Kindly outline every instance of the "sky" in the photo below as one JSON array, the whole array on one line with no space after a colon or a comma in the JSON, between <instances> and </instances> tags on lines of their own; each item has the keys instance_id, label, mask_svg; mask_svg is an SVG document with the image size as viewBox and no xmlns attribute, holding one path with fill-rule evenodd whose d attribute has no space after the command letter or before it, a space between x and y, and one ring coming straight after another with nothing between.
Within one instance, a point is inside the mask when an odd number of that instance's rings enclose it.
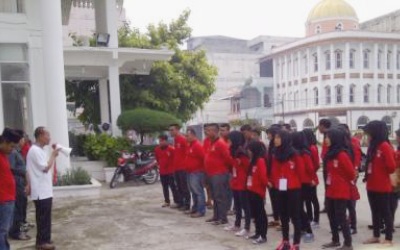
<instances>
[{"instance_id":1,"label":"sky","mask_svg":"<svg viewBox=\"0 0 400 250\"><path fill-rule=\"evenodd\" d=\"M183 10L187 9L191 9L191 15L189 23L193 30L192 36L221 35L245 39L251 39L261 35L287 36L294 37L303 37L305 32L305 24L309 11L321 0L125 0L124 3L127 18L133 26L145 32L148 24L163 21L169 23L172 19L176 19ZM400 0L347 0L355 9L361 22L392 12L396 10L400 9Z\"/></svg>"}]
</instances>

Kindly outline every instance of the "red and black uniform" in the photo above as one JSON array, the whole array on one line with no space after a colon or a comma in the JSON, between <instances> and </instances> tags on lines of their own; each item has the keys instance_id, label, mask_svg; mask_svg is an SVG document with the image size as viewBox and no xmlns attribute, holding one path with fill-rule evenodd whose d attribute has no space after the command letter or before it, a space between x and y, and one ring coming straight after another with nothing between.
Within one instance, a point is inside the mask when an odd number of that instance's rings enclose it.
<instances>
[{"instance_id":1,"label":"red and black uniform","mask_svg":"<svg viewBox=\"0 0 400 250\"><path fill-rule=\"evenodd\" d=\"M175 148L169 145L165 147L157 146L155 149L155 156L159 166L161 185L162 183L163 192L165 203L170 204L169 188L171 189L173 196L174 202L179 205L179 196L177 188L175 184L173 164Z\"/></svg>"},{"instance_id":2,"label":"red and black uniform","mask_svg":"<svg viewBox=\"0 0 400 250\"><path fill-rule=\"evenodd\" d=\"M190 208L190 194L188 186L187 177L187 167L185 164L187 149L188 148L186 138L180 134L174 137L174 145L175 149L174 156L174 164L173 162L174 170L174 175L178 190L180 199L179 206L183 207L184 209L189 210Z\"/></svg>"},{"instance_id":3,"label":"red and black uniform","mask_svg":"<svg viewBox=\"0 0 400 250\"><path fill-rule=\"evenodd\" d=\"M250 161L248 157L244 155L242 155L235 159L234 158L232 169L232 177L230 181L230 186L233 191L242 191L246 190L246 185L247 177Z\"/></svg>"}]
</instances>

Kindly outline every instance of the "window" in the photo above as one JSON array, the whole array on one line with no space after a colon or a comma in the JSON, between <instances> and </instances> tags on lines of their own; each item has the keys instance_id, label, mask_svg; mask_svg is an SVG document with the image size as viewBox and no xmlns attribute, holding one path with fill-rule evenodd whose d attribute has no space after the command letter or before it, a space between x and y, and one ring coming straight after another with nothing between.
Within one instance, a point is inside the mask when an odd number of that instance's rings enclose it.
<instances>
[{"instance_id":1,"label":"window","mask_svg":"<svg viewBox=\"0 0 400 250\"><path fill-rule=\"evenodd\" d=\"M388 51L387 54L387 69L390 70L391 69L391 65L392 55L391 51Z\"/></svg>"},{"instance_id":2,"label":"window","mask_svg":"<svg viewBox=\"0 0 400 250\"><path fill-rule=\"evenodd\" d=\"M293 73L294 71L294 76L297 77L298 75L298 58L295 58L294 63L294 70Z\"/></svg>"},{"instance_id":3,"label":"window","mask_svg":"<svg viewBox=\"0 0 400 250\"><path fill-rule=\"evenodd\" d=\"M388 129L389 135L390 138L393 132L393 121L391 117L390 116L386 116L382 118L382 121L386 123Z\"/></svg>"},{"instance_id":4,"label":"window","mask_svg":"<svg viewBox=\"0 0 400 250\"><path fill-rule=\"evenodd\" d=\"M363 91L363 95L364 103L369 103L369 90L370 88L368 84L364 86Z\"/></svg>"},{"instance_id":5,"label":"window","mask_svg":"<svg viewBox=\"0 0 400 250\"><path fill-rule=\"evenodd\" d=\"M356 51L354 50L350 50L349 57L349 65L350 69L354 69L355 67L355 57Z\"/></svg>"},{"instance_id":6,"label":"window","mask_svg":"<svg viewBox=\"0 0 400 250\"><path fill-rule=\"evenodd\" d=\"M24 0L4 0L0 1L0 13L23 13L24 11Z\"/></svg>"},{"instance_id":7,"label":"window","mask_svg":"<svg viewBox=\"0 0 400 250\"><path fill-rule=\"evenodd\" d=\"M330 51L326 51L325 54L325 64L326 62L325 66L326 70L330 70L331 68L331 58Z\"/></svg>"},{"instance_id":8,"label":"window","mask_svg":"<svg viewBox=\"0 0 400 250\"><path fill-rule=\"evenodd\" d=\"M304 92L304 97L305 107L308 107L308 89L305 89Z\"/></svg>"},{"instance_id":9,"label":"window","mask_svg":"<svg viewBox=\"0 0 400 250\"><path fill-rule=\"evenodd\" d=\"M303 125L303 129L314 129L314 122L310 119L308 118L304 120Z\"/></svg>"},{"instance_id":10,"label":"window","mask_svg":"<svg viewBox=\"0 0 400 250\"><path fill-rule=\"evenodd\" d=\"M325 87L325 104L331 104L331 90L330 86L326 86L328 87Z\"/></svg>"},{"instance_id":11,"label":"window","mask_svg":"<svg viewBox=\"0 0 400 250\"><path fill-rule=\"evenodd\" d=\"M306 57L305 55L303 59L304 63L303 62L304 65L304 73L307 74L308 74L308 59L307 54Z\"/></svg>"},{"instance_id":12,"label":"window","mask_svg":"<svg viewBox=\"0 0 400 250\"><path fill-rule=\"evenodd\" d=\"M400 85L397 85L396 96L397 94L397 103L400 103Z\"/></svg>"},{"instance_id":13,"label":"window","mask_svg":"<svg viewBox=\"0 0 400 250\"><path fill-rule=\"evenodd\" d=\"M340 85L339 85L335 87L336 93L336 103L341 104L343 101L343 87Z\"/></svg>"},{"instance_id":14,"label":"window","mask_svg":"<svg viewBox=\"0 0 400 250\"><path fill-rule=\"evenodd\" d=\"M369 118L365 116L361 116L357 121L357 129L362 129L366 126L364 125L367 125L369 121Z\"/></svg>"},{"instance_id":15,"label":"window","mask_svg":"<svg viewBox=\"0 0 400 250\"><path fill-rule=\"evenodd\" d=\"M315 32L316 34L320 34L322 30L321 31L321 26L319 25L317 26L316 27Z\"/></svg>"},{"instance_id":16,"label":"window","mask_svg":"<svg viewBox=\"0 0 400 250\"><path fill-rule=\"evenodd\" d=\"M272 89L270 89L265 87L264 90L264 107L272 107L271 101L269 96L269 92L273 93L272 92Z\"/></svg>"},{"instance_id":17,"label":"window","mask_svg":"<svg viewBox=\"0 0 400 250\"><path fill-rule=\"evenodd\" d=\"M336 31L342 31L343 29L343 24L342 23L338 23L335 28Z\"/></svg>"},{"instance_id":18,"label":"window","mask_svg":"<svg viewBox=\"0 0 400 250\"><path fill-rule=\"evenodd\" d=\"M363 55L363 63L364 69L369 69L369 63L370 51L368 50L364 50Z\"/></svg>"},{"instance_id":19,"label":"window","mask_svg":"<svg viewBox=\"0 0 400 250\"><path fill-rule=\"evenodd\" d=\"M316 52L314 55L313 53L314 61L314 72L317 72L318 70L318 56Z\"/></svg>"},{"instance_id":20,"label":"window","mask_svg":"<svg viewBox=\"0 0 400 250\"><path fill-rule=\"evenodd\" d=\"M378 85L377 94L377 102L380 103L382 102L383 86L382 85Z\"/></svg>"},{"instance_id":21,"label":"window","mask_svg":"<svg viewBox=\"0 0 400 250\"><path fill-rule=\"evenodd\" d=\"M380 69L382 68L382 52L380 49L378 52L377 64L377 68Z\"/></svg>"},{"instance_id":22,"label":"window","mask_svg":"<svg viewBox=\"0 0 400 250\"><path fill-rule=\"evenodd\" d=\"M354 103L355 101L355 93L356 87L353 83L351 86L350 84L349 93L349 101L350 103Z\"/></svg>"},{"instance_id":23,"label":"window","mask_svg":"<svg viewBox=\"0 0 400 250\"><path fill-rule=\"evenodd\" d=\"M342 67L342 51L338 50L336 51L335 51L336 67L336 69L341 69Z\"/></svg>"},{"instance_id":24,"label":"window","mask_svg":"<svg viewBox=\"0 0 400 250\"><path fill-rule=\"evenodd\" d=\"M313 90L314 94L314 105L319 105L319 97L318 88L315 87Z\"/></svg>"},{"instance_id":25,"label":"window","mask_svg":"<svg viewBox=\"0 0 400 250\"><path fill-rule=\"evenodd\" d=\"M398 52L396 56L396 66L397 70L400 70L400 52Z\"/></svg>"},{"instance_id":26,"label":"window","mask_svg":"<svg viewBox=\"0 0 400 250\"><path fill-rule=\"evenodd\" d=\"M389 85L387 87L387 103L390 104L391 102L392 87L393 86Z\"/></svg>"}]
</instances>

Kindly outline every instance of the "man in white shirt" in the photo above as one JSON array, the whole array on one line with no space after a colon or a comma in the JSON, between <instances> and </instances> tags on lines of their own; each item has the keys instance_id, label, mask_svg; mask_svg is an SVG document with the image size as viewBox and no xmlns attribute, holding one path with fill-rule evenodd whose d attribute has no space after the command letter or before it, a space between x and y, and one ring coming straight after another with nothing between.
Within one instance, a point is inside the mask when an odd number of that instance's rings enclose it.
<instances>
[{"instance_id":1,"label":"man in white shirt","mask_svg":"<svg viewBox=\"0 0 400 250\"><path fill-rule=\"evenodd\" d=\"M38 249L47 250L55 249L55 247L52 243L51 238L51 219L52 201L53 193L52 174L51 170L55 163L55 160L58 155L59 150L53 150L49 158L44 147L50 144L50 133L43 127L39 127L35 129L34 135L36 142L31 147L27 156L27 169L28 179L27 192L30 193L31 198L34 202L36 211L36 218L37 230L36 245Z\"/></svg>"}]
</instances>

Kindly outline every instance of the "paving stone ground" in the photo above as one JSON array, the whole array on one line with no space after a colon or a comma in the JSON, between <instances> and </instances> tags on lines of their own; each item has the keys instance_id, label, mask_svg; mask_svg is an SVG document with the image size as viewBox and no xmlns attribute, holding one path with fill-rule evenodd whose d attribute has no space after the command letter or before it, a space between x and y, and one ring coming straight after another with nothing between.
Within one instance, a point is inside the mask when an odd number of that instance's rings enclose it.
<instances>
[{"instance_id":1,"label":"paving stone ground","mask_svg":"<svg viewBox=\"0 0 400 250\"><path fill-rule=\"evenodd\" d=\"M111 190L104 183L100 199L63 199L54 201L53 218L53 239L58 249L63 250L76 249L93 250L140 249L163 250L221 250L274 249L281 238L281 233L269 228L268 235L268 244L257 246L252 245L250 241L236 237L231 233L224 231L222 227L205 224L205 219L211 216L210 209L205 218L192 219L178 211L168 208L161 208L162 196L160 182L153 185L137 184L131 184ZM376 246L365 247L360 243L373 234L366 228L370 221L370 215L368 203L366 197L364 185L359 184L362 197L358 204L358 223L359 233L353 237L354 249L361 250L380 249ZM331 237L326 214L321 214L321 228L314 231L316 239L314 243L301 245L301 250L319 250L321 245L330 241ZM34 249L34 240L26 242L11 241L12 249ZM396 246L387 249L400 249L400 229L394 235ZM30 203L29 218L33 223L34 209ZM319 194L320 202L323 198L323 188L319 187ZM267 213L271 212L268 198L267 200ZM32 230L30 234L34 236L36 231ZM232 223L233 217L229 217ZM399 219L396 224L400 224Z\"/></svg>"}]
</instances>

